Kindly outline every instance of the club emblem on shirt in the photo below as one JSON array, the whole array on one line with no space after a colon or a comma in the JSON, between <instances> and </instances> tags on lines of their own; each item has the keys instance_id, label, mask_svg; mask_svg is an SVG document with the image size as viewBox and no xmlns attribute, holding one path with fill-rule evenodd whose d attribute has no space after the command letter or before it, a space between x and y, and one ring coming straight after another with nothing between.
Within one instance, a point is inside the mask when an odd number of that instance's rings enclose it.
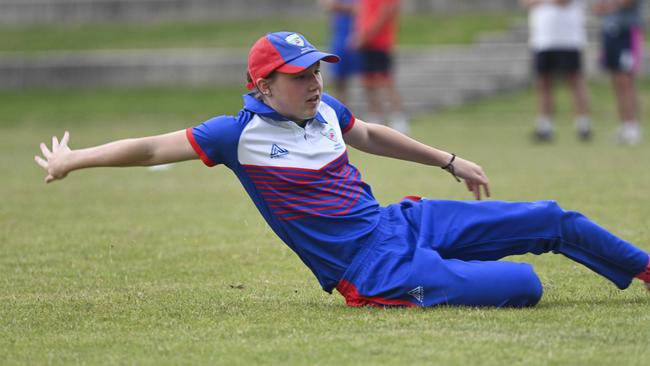
<instances>
[{"instance_id":1,"label":"club emblem on shirt","mask_svg":"<svg viewBox=\"0 0 650 366\"><path fill-rule=\"evenodd\" d=\"M271 148L270 157L273 158L277 158L288 154L290 152L289 151L281 147L276 144L273 144Z\"/></svg>"},{"instance_id":2,"label":"club emblem on shirt","mask_svg":"<svg viewBox=\"0 0 650 366\"><path fill-rule=\"evenodd\" d=\"M337 136L335 130L331 127L329 127L329 129L321 131L321 134L326 137L330 140L334 142L337 142Z\"/></svg>"}]
</instances>

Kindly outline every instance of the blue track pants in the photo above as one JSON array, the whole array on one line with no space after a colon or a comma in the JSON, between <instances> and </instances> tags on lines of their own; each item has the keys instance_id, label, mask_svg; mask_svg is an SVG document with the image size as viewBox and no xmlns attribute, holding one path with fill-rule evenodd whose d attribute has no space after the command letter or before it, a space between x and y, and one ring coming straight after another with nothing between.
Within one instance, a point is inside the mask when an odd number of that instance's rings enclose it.
<instances>
[{"instance_id":1,"label":"blue track pants","mask_svg":"<svg viewBox=\"0 0 650 366\"><path fill-rule=\"evenodd\" d=\"M469 201L425 200L406 201L383 208L382 220L371 240L356 256L337 287L351 306L375 305L380 306L433 306L441 304L479 306L531 306L536 304L542 296L542 286L531 265L498 260L504 257L528 253L539 254L550 252L559 253L587 267L608 279L621 289L627 288L635 275L644 270L648 260L647 253L610 233L578 212L562 210L554 201L526 202Z\"/></svg>"}]
</instances>

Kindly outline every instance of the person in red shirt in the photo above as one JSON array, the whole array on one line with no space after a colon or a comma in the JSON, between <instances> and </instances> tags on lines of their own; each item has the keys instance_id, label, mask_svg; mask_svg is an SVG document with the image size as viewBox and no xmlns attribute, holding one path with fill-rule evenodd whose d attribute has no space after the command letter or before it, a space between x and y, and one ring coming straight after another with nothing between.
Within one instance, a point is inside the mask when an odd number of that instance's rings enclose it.
<instances>
[{"instance_id":1,"label":"person in red shirt","mask_svg":"<svg viewBox=\"0 0 650 366\"><path fill-rule=\"evenodd\" d=\"M360 0L357 18L356 36L353 45L361 51L363 83L367 100L367 112L371 119L388 124L395 129L407 135L410 131L409 122L404 112L402 101L393 77L393 66L394 46L396 42L400 0ZM388 108L384 108L385 99L388 103Z\"/></svg>"}]
</instances>

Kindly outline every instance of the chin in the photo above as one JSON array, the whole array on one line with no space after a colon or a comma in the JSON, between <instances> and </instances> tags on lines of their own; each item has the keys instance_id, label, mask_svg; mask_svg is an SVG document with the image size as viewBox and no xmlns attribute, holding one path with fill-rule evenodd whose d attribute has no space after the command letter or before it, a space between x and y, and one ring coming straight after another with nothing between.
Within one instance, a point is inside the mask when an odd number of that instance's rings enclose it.
<instances>
[{"instance_id":1,"label":"chin","mask_svg":"<svg viewBox=\"0 0 650 366\"><path fill-rule=\"evenodd\" d=\"M303 114L306 116L305 119L309 119L313 118L317 115L318 109L318 107L314 107L316 108L311 108Z\"/></svg>"}]
</instances>

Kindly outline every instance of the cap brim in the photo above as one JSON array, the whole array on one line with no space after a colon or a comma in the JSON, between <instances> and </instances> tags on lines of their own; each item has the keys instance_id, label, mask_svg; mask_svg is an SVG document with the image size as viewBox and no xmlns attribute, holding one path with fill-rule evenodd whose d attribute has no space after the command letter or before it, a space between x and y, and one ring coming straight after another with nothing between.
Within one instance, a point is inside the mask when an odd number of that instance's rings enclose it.
<instances>
[{"instance_id":1,"label":"cap brim","mask_svg":"<svg viewBox=\"0 0 650 366\"><path fill-rule=\"evenodd\" d=\"M340 61L340 59L338 55L317 51L306 53L284 64L276 69L275 71L292 74L301 72L308 68L317 62L321 60L330 63L336 63Z\"/></svg>"}]
</instances>

